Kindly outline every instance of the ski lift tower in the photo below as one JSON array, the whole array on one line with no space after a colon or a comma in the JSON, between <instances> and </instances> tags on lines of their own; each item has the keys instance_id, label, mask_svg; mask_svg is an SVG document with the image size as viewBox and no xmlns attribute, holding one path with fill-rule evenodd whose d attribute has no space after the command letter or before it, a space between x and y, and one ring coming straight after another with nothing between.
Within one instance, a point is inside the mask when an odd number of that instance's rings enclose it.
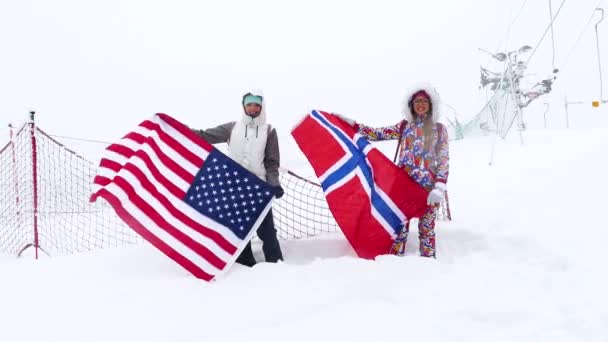
<instances>
[{"instance_id":1,"label":"ski lift tower","mask_svg":"<svg viewBox=\"0 0 608 342\"><path fill-rule=\"evenodd\" d=\"M532 49L529 45L525 45L516 50L505 52L492 53L488 51L481 49L480 50L487 53L495 60L504 64L503 72L495 72L481 66L481 73L480 88L489 87L490 90L494 91L494 95L490 101L498 101L498 94L502 93L502 102L490 107L494 109L492 116L499 135L504 138L516 120L518 121L518 127L520 131L525 130L526 127L523 121L523 109L536 99L541 96L548 93L552 90L552 85L559 70L554 68L553 74L538 82L532 87L528 89L521 89L522 80L526 75L527 64L520 59ZM496 108L503 109L502 115Z\"/></svg>"}]
</instances>

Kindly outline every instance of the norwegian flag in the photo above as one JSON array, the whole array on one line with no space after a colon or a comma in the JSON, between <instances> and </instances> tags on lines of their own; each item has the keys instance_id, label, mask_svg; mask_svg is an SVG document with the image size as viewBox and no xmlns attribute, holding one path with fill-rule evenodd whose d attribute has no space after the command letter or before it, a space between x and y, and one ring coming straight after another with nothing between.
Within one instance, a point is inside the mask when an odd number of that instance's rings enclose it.
<instances>
[{"instance_id":1,"label":"norwegian flag","mask_svg":"<svg viewBox=\"0 0 608 342\"><path fill-rule=\"evenodd\" d=\"M428 193L363 137L358 134L355 128L351 127L336 116L320 111L312 110L291 132L298 145L308 159L320 181L330 209L340 228L359 257L372 259L379 255L388 254L395 238L402 229L406 217L420 217L426 209L426 201Z\"/></svg>"},{"instance_id":2,"label":"norwegian flag","mask_svg":"<svg viewBox=\"0 0 608 342\"><path fill-rule=\"evenodd\" d=\"M90 201L101 197L111 204L123 221L162 252L197 277L209 282L229 268L249 241L270 209L274 195L272 187L196 135L186 126L165 114L156 114L151 119L143 121L137 128L107 148L94 181L95 189Z\"/></svg>"}]
</instances>

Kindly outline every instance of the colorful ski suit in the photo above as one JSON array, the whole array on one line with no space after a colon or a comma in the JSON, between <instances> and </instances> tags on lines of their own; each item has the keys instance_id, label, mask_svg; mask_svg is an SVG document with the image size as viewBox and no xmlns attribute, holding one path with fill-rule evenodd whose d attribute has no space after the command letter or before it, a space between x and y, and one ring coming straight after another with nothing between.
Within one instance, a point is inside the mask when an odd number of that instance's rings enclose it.
<instances>
[{"instance_id":1,"label":"colorful ski suit","mask_svg":"<svg viewBox=\"0 0 608 342\"><path fill-rule=\"evenodd\" d=\"M424 142L423 121L418 119L413 122L408 122L404 127L402 135L402 143L399 151L397 165L405 170L414 181L429 191L433 189L435 182L441 182L446 183L449 171L449 154L448 135L446 127L439 123L435 124L433 128L432 148L424 148ZM399 139L401 122L392 126L377 128L373 128L365 125L359 124L358 132L368 140L372 141L393 140Z\"/></svg>"},{"instance_id":2,"label":"colorful ski suit","mask_svg":"<svg viewBox=\"0 0 608 342\"><path fill-rule=\"evenodd\" d=\"M406 115L405 125L401 131L403 121L391 126L379 128L373 128L362 124L358 124L358 132L367 139L371 141L398 140L401 132L402 140L398 156L397 165L405 170L413 180L430 192L434 187L436 182L447 183L449 168L449 155L448 134L445 126L435 122L433 127L433 134L430 148L424 148L424 121L419 118L412 118L408 108L404 108ZM419 228L420 256L432 257L436 256L434 226L439 205L431 205L419 219ZM404 224L403 230L396 239L392 254L404 255L405 251L405 246L409 229L409 217ZM438 95L432 89L426 92L433 95L431 99L434 108L439 107ZM438 117L437 113L433 113L432 118L436 122ZM404 103L412 99L409 94Z\"/></svg>"}]
</instances>

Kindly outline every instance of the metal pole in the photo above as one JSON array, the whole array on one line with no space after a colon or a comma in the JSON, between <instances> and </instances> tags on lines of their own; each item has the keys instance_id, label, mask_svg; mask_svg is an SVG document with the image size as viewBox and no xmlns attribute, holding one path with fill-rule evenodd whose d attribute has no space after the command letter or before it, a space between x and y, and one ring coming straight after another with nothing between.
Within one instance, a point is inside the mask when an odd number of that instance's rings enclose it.
<instances>
[{"instance_id":1,"label":"metal pole","mask_svg":"<svg viewBox=\"0 0 608 342\"><path fill-rule=\"evenodd\" d=\"M544 103L545 109L543 114L544 122L544 127L546 130L547 126L547 122L546 115L548 111L550 106L549 103Z\"/></svg>"},{"instance_id":2,"label":"metal pole","mask_svg":"<svg viewBox=\"0 0 608 342\"><path fill-rule=\"evenodd\" d=\"M567 128L569 128L569 122L568 105L567 96L565 96L564 101L565 109L566 127Z\"/></svg>"},{"instance_id":3,"label":"metal pole","mask_svg":"<svg viewBox=\"0 0 608 342\"><path fill-rule=\"evenodd\" d=\"M597 50L598 66L600 86L600 100L603 104L604 103L608 102L608 100L604 100L603 93L603 88L602 69L600 53L599 37L598 30L598 25L603 21L604 17L604 9L599 7L594 10L602 12L601 13L601 17L600 19L595 25L596 42Z\"/></svg>"},{"instance_id":4,"label":"metal pole","mask_svg":"<svg viewBox=\"0 0 608 342\"><path fill-rule=\"evenodd\" d=\"M444 194L445 206L445 208L447 216L447 220L450 221L452 220L450 207L449 204L449 199L447 189Z\"/></svg>"},{"instance_id":5,"label":"metal pole","mask_svg":"<svg viewBox=\"0 0 608 342\"><path fill-rule=\"evenodd\" d=\"M554 38L553 19L552 4L552 0L548 0L549 4L550 20L551 30L552 50L552 66L554 70L555 68L555 43Z\"/></svg>"},{"instance_id":6,"label":"metal pole","mask_svg":"<svg viewBox=\"0 0 608 342\"><path fill-rule=\"evenodd\" d=\"M525 128L523 121L523 118L522 111L521 107L517 106L518 114L518 122L519 130L518 128L520 139L520 144L523 145L524 145L523 131Z\"/></svg>"},{"instance_id":7,"label":"metal pole","mask_svg":"<svg viewBox=\"0 0 608 342\"><path fill-rule=\"evenodd\" d=\"M491 149L491 153L489 163L488 161L489 166L492 166L494 159L495 152L495 148L497 141L498 135L499 137L500 125L498 120L498 116L497 114L495 120L495 125L496 127ZM503 87L503 83L505 80L505 75L507 71L508 73L508 67L505 67L505 69L502 74L498 89L502 89ZM507 59L504 63L508 63ZM495 94L496 96L496 91Z\"/></svg>"},{"instance_id":8,"label":"metal pole","mask_svg":"<svg viewBox=\"0 0 608 342\"><path fill-rule=\"evenodd\" d=\"M557 11L555 15L552 19L549 26L547 27L538 43L537 44L534 48L530 55L525 63L526 67L527 66L544 39L547 33L550 29L553 26L551 26L556 19L560 13L562 8L566 1L567 0L563 0L559 7L558 7Z\"/></svg>"},{"instance_id":9,"label":"metal pole","mask_svg":"<svg viewBox=\"0 0 608 342\"><path fill-rule=\"evenodd\" d=\"M498 132L495 133L493 137L493 142L492 142L490 159L488 163L491 167L493 164L495 152L495 148L497 141L498 136Z\"/></svg>"},{"instance_id":10,"label":"metal pole","mask_svg":"<svg viewBox=\"0 0 608 342\"><path fill-rule=\"evenodd\" d=\"M508 64L510 77L511 91L511 96L516 106L517 110L516 117L518 122L518 126L523 124L522 110L519 104L519 94L520 90L519 85L519 80L515 81L513 77L513 72L511 55L508 53ZM523 133L521 129L519 129L520 142L522 146L524 144ZM507 129L509 132L513 124L512 120Z\"/></svg>"},{"instance_id":11,"label":"metal pole","mask_svg":"<svg viewBox=\"0 0 608 342\"><path fill-rule=\"evenodd\" d=\"M564 101L565 108L566 120L566 125L568 129L569 127L569 114L568 109L569 105L574 104L583 104L587 103L583 101L570 102L568 101L566 95Z\"/></svg>"},{"instance_id":12,"label":"metal pole","mask_svg":"<svg viewBox=\"0 0 608 342\"><path fill-rule=\"evenodd\" d=\"M35 131L35 123L34 119L35 113L34 111L30 111L30 124L29 122L30 127L32 150L32 166L33 188L33 220L34 238L35 258L38 259L39 240L38 229L38 197L37 156L37 145Z\"/></svg>"}]
</instances>

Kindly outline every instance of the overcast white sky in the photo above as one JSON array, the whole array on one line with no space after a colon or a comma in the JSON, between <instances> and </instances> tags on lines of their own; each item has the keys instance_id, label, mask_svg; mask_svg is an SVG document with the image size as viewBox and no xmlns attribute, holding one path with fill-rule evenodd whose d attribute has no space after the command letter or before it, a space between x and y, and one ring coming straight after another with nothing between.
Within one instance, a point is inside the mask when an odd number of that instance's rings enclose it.
<instances>
[{"instance_id":1,"label":"overcast white sky","mask_svg":"<svg viewBox=\"0 0 608 342\"><path fill-rule=\"evenodd\" d=\"M423 80L436 84L443 98L465 116L472 116L482 107L485 96L478 88L480 64L488 64L490 60L478 47L494 51L500 48L516 49L523 44L535 46L549 22L548 1L529 0L505 39L509 25L525 0L330 1L326 0L292 1L145 1L141 0L69 1L0 0L0 144L5 142L7 122L21 123L30 109L38 111L38 124L51 133L111 141L154 112L165 112L193 126L207 127L239 118L241 94L251 87L262 88L266 94L270 119L284 136L303 113L312 108L341 112L371 124L387 124L397 120L403 91L412 83ZM553 97L554 102L563 101L564 94L587 102L599 96L594 32L591 26L570 58ZM556 64L561 66L598 0L567 0L555 24ZM542 77L551 72L551 41L548 35L530 65L529 72ZM601 27L603 56L608 56L608 23ZM552 0L554 13L563 0Z\"/></svg>"}]
</instances>

